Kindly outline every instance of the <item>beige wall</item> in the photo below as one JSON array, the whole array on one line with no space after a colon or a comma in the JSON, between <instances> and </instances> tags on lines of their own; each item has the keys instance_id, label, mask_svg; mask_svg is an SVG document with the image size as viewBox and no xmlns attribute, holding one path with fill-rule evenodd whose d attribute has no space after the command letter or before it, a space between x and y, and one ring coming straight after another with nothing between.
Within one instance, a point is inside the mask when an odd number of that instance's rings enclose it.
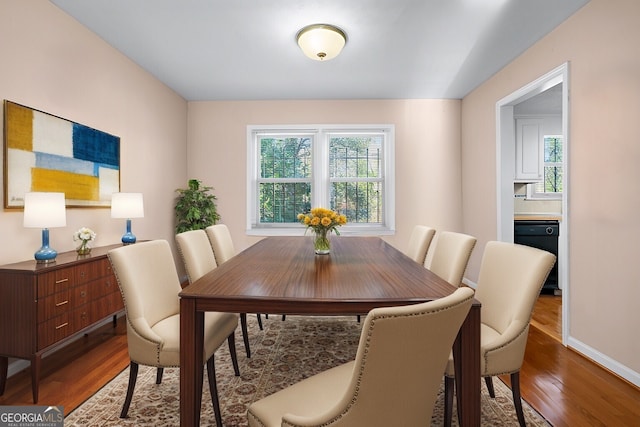
<instances>
[{"instance_id":1,"label":"beige wall","mask_svg":"<svg viewBox=\"0 0 640 427\"><path fill-rule=\"evenodd\" d=\"M426 224L434 227L459 230L462 225L460 187L460 100L358 100L354 101L279 101L189 102L188 151L188 168L190 177L200 179L215 189L222 221L228 225L239 250L245 248L259 238L246 235L246 125L285 124L395 124L396 192L396 235L384 238L401 249L405 249L412 227L417 224Z\"/></svg>"},{"instance_id":2,"label":"beige wall","mask_svg":"<svg viewBox=\"0 0 640 427\"><path fill-rule=\"evenodd\" d=\"M640 4L637 0L593 0L554 31L465 98L462 107L462 149L464 230L479 237L478 247L496 238L496 157L495 106L497 101L565 62L570 62L569 185L569 193L570 343L600 362L610 363L621 373L640 385L640 342L637 331L640 319L637 303L640 299L640 275L637 264L640 223L635 219L640 209L640 128L637 124L640 117L640 56L638 52ZM467 273L471 279L477 278L481 252L476 250Z\"/></svg>"},{"instance_id":3,"label":"beige wall","mask_svg":"<svg viewBox=\"0 0 640 427\"><path fill-rule=\"evenodd\" d=\"M121 138L121 190L144 193L145 219L133 219L133 231L139 239L162 238L173 240L173 206L176 188L186 186L186 101L46 0L17 1L13 0L0 0L0 97L116 135ZM97 232L96 245L118 243L124 231L124 221L111 219L109 209L67 209L67 227L51 229L51 246L60 251L72 250L75 246L71 234L83 225ZM0 230L2 237L0 248L0 264L31 259L41 243L41 230L22 228L22 210L0 210Z\"/></svg>"}]
</instances>

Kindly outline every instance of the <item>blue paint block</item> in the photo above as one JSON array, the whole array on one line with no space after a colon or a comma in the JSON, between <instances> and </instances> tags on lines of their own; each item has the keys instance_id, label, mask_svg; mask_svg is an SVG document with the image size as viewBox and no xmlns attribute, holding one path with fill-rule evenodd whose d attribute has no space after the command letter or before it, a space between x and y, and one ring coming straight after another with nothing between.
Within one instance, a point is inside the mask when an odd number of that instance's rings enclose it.
<instances>
[{"instance_id":1,"label":"blue paint block","mask_svg":"<svg viewBox=\"0 0 640 427\"><path fill-rule=\"evenodd\" d=\"M73 128L73 157L79 159L111 166L118 168L120 161L119 138L104 132L93 129L86 126L74 123Z\"/></svg>"}]
</instances>

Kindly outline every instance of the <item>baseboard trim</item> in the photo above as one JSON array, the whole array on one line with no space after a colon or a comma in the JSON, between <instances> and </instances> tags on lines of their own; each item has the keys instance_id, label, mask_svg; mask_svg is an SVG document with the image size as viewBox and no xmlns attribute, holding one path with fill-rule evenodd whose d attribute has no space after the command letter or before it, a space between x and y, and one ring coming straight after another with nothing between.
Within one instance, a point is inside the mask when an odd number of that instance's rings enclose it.
<instances>
[{"instance_id":1,"label":"baseboard trim","mask_svg":"<svg viewBox=\"0 0 640 427\"><path fill-rule=\"evenodd\" d=\"M568 339L567 346L611 372L632 385L640 389L640 373L637 372L624 365L575 338L570 336Z\"/></svg>"}]
</instances>

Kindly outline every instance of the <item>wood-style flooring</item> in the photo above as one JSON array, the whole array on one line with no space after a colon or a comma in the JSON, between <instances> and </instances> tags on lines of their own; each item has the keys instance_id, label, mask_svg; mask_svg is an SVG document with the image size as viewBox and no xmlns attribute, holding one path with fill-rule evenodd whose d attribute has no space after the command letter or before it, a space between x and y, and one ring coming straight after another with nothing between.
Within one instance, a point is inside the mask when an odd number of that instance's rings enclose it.
<instances>
[{"instance_id":1,"label":"wood-style flooring","mask_svg":"<svg viewBox=\"0 0 640 427\"><path fill-rule=\"evenodd\" d=\"M629 426L640 425L640 390L575 352L564 347L560 341L560 297L542 295L536 306L523 366L520 373L522 397L555 426ZM43 359L41 379L39 404L63 405L66 415L98 390L128 365L124 318L120 318L115 329L109 324ZM0 397L0 405L32 405L30 375L28 369L8 379L4 395ZM280 316L270 316L267 321L281 321ZM503 379L508 383L508 377Z\"/></svg>"}]
</instances>

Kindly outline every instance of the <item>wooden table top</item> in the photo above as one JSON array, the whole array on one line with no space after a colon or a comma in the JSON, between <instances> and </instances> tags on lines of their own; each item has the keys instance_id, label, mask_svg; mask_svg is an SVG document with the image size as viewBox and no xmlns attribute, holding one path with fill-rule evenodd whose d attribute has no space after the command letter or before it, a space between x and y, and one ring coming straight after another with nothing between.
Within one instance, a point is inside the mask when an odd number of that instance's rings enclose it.
<instances>
[{"instance_id":1,"label":"wooden table top","mask_svg":"<svg viewBox=\"0 0 640 427\"><path fill-rule=\"evenodd\" d=\"M342 237L333 236L331 242L331 254L315 256L311 237L268 237L245 250L184 289L180 294L181 298L195 298L197 311L264 312L267 305L271 312L283 314L363 314L375 307L417 303L435 299L451 294L455 288L378 237Z\"/></svg>"}]
</instances>

